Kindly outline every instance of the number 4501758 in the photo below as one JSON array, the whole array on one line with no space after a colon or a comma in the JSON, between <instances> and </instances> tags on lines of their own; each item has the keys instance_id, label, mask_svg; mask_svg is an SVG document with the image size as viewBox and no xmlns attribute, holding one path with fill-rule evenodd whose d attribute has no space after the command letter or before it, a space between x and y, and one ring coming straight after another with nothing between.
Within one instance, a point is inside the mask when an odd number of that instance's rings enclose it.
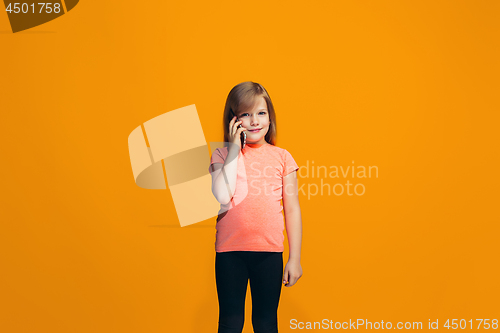
<instances>
[{"instance_id":1,"label":"number 4501758","mask_svg":"<svg viewBox=\"0 0 500 333\"><path fill-rule=\"evenodd\" d=\"M466 321L465 319L457 320L459 319L452 319L450 324L450 320L449 318L443 326L449 329L459 329L457 328L463 329L467 328L469 323L471 329L474 329L473 324L473 320ZM478 326L477 324L477 329L498 329L498 319L476 319Z\"/></svg>"},{"instance_id":2,"label":"number 4501758","mask_svg":"<svg viewBox=\"0 0 500 333\"><path fill-rule=\"evenodd\" d=\"M34 3L29 4L27 3L9 3L6 9L7 12L12 13L53 13L51 12L57 13L61 13L61 3L38 3L37 5Z\"/></svg>"}]
</instances>

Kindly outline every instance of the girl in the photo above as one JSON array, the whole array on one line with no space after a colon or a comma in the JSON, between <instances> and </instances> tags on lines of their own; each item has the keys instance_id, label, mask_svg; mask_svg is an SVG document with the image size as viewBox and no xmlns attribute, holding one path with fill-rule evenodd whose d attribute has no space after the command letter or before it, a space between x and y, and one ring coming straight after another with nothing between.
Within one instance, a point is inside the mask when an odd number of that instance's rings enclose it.
<instances>
[{"instance_id":1,"label":"girl","mask_svg":"<svg viewBox=\"0 0 500 333\"><path fill-rule=\"evenodd\" d=\"M210 170L212 177L212 192L221 205L216 225L215 260L216 285L219 303L218 333L241 333L244 325L244 309L248 279L250 283L252 303L252 324L255 333L278 333L277 312L282 282L288 287L293 286L302 275L300 259L302 232L301 214L298 197L297 172L298 167L290 153L286 150L275 146L276 134L276 117L273 105L267 92L260 84L252 82L244 82L235 86L230 92L227 98L223 118L225 147L215 150L211 158ZM289 259L283 274L283 210L285 217L287 234L289 242ZM246 143L241 137L244 131L246 135Z\"/></svg>"}]
</instances>

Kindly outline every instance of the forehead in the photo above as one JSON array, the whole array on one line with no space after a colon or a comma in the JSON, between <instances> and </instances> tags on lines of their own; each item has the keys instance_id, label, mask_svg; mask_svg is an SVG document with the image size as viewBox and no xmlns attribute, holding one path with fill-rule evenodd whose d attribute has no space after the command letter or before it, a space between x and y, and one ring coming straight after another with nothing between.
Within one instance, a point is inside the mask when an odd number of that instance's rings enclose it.
<instances>
[{"instance_id":1,"label":"forehead","mask_svg":"<svg viewBox=\"0 0 500 333\"><path fill-rule=\"evenodd\" d=\"M254 103L252 104L254 105L249 108L245 110L240 112L241 115L241 113L250 112L255 112L263 110L267 110L267 105L266 101L263 96L258 96L257 98L256 96Z\"/></svg>"}]
</instances>

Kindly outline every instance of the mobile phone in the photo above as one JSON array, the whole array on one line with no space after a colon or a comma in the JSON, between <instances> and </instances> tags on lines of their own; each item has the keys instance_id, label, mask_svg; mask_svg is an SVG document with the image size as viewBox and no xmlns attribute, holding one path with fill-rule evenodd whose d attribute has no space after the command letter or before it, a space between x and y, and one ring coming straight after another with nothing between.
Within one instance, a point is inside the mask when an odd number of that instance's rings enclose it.
<instances>
[{"instance_id":1,"label":"mobile phone","mask_svg":"<svg viewBox=\"0 0 500 333\"><path fill-rule=\"evenodd\" d=\"M246 135L245 131L242 131L241 136L241 149L243 149L245 147L246 143ZM242 128L242 125L240 124L239 123L238 128ZM239 120L237 117L237 121Z\"/></svg>"},{"instance_id":2,"label":"mobile phone","mask_svg":"<svg viewBox=\"0 0 500 333\"><path fill-rule=\"evenodd\" d=\"M246 134L243 130L241 133L241 149L243 149L245 147L246 143ZM238 128L242 128L242 125L240 124L236 127ZM239 119L237 116L236 121L239 121ZM231 113L235 116L236 116L234 112Z\"/></svg>"}]
</instances>

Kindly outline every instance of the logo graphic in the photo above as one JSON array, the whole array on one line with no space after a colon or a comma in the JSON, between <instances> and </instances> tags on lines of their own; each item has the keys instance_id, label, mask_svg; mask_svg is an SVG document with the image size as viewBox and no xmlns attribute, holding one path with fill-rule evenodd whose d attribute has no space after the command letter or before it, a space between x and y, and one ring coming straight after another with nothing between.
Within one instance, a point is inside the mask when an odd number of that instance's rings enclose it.
<instances>
[{"instance_id":1,"label":"logo graphic","mask_svg":"<svg viewBox=\"0 0 500 333\"><path fill-rule=\"evenodd\" d=\"M181 227L192 224L214 217L218 214L220 207L212 192L212 178L209 171L210 161L210 156L216 148L224 147L224 142L211 142L210 146L213 150L209 150L198 115L194 104L165 113L146 122L132 131L128 138L129 153L135 182L139 187L147 189L166 189L168 184Z\"/></svg>"},{"instance_id":2,"label":"logo graphic","mask_svg":"<svg viewBox=\"0 0 500 333\"><path fill-rule=\"evenodd\" d=\"M27 1L17 0L23 2L19 2L4 0L6 10L13 33L32 28L50 21L65 14L74 8L78 4L79 0L62 0L50 2Z\"/></svg>"}]
</instances>

